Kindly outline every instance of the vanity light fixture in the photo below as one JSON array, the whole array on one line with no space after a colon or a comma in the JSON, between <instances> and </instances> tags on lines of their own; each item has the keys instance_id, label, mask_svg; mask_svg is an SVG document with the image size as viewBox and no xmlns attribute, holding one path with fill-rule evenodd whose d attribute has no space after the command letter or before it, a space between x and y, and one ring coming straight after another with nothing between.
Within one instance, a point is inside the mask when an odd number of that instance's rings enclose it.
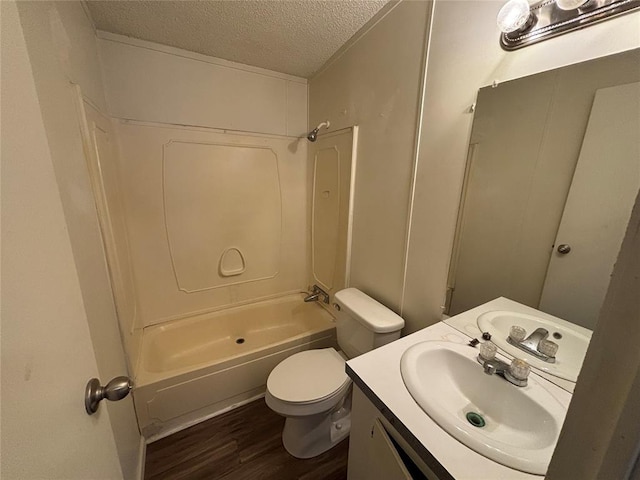
<instances>
[{"instance_id":1,"label":"vanity light fixture","mask_svg":"<svg viewBox=\"0 0 640 480\"><path fill-rule=\"evenodd\" d=\"M573 10L583 6L590 1L588 0L556 0L557 7L563 10Z\"/></svg>"},{"instance_id":2,"label":"vanity light fixture","mask_svg":"<svg viewBox=\"0 0 640 480\"><path fill-rule=\"evenodd\" d=\"M527 0L509 0L498 13L497 22L501 31L500 44L504 50L511 51L575 30L627 13L640 8L640 0L543 0L531 3Z\"/></svg>"}]
</instances>

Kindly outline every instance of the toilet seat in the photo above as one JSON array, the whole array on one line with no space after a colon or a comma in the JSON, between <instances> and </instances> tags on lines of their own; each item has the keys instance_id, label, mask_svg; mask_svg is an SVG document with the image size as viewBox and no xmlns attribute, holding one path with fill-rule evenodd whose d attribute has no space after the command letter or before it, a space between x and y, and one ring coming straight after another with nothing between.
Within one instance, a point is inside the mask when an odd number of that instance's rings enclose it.
<instances>
[{"instance_id":1,"label":"toilet seat","mask_svg":"<svg viewBox=\"0 0 640 480\"><path fill-rule=\"evenodd\" d=\"M351 391L352 383L345 371L347 358L333 348L306 351L293 355L276 366L268 377L265 398L267 406L286 418L282 434L282 441L285 449L295 458L312 458L327 451L348 436L351 429ZM398 339L405 321L378 302L356 289L350 288L334 293L336 312L332 312L336 322L336 341L348 357L352 358Z\"/></svg>"},{"instance_id":2,"label":"toilet seat","mask_svg":"<svg viewBox=\"0 0 640 480\"><path fill-rule=\"evenodd\" d=\"M271 397L281 402L296 405L315 404L336 397L349 387L351 382L345 371L345 360L334 348L326 348L305 351L293 355L283 361L274 368L267 380L267 390Z\"/></svg>"}]
</instances>

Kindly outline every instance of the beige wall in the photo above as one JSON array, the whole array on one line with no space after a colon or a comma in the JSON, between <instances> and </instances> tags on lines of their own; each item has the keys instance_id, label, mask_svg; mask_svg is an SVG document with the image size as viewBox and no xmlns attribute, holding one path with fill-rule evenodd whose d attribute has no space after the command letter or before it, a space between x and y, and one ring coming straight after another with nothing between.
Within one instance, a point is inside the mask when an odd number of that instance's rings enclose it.
<instances>
[{"instance_id":1,"label":"beige wall","mask_svg":"<svg viewBox=\"0 0 640 480\"><path fill-rule=\"evenodd\" d=\"M0 476L5 480L42 478L59 479L123 479L108 411L104 408L91 418L84 411L81 399L86 381L99 373L87 323L87 317L62 205L17 8L14 2L4 1L0 5L1 29L2 138L1 143L2 173L2 338L1 345L2 383Z\"/></svg>"},{"instance_id":2,"label":"beige wall","mask_svg":"<svg viewBox=\"0 0 640 480\"><path fill-rule=\"evenodd\" d=\"M398 311L401 306L408 213L414 163L414 154L422 81L422 71L431 2L402 2L390 11L372 28L310 80L309 91L309 122L312 126L329 119L332 130L359 125L358 160L356 174L351 272L351 285L370 294L389 307Z\"/></svg>"},{"instance_id":3,"label":"beige wall","mask_svg":"<svg viewBox=\"0 0 640 480\"><path fill-rule=\"evenodd\" d=\"M75 91L71 82L78 84L96 106L104 106L104 100L94 30L80 2L18 2L18 7L53 165L82 295L82 300L97 361L100 379L105 382L118 375L128 374L118 326L94 199L83 149L75 101ZM124 474L128 478L134 476L140 460L139 444L140 436L138 432L131 397L107 406ZM74 331L61 323L60 328L73 337Z\"/></svg>"},{"instance_id":4,"label":"beige wall","mask_svg":"<svg viewBox=\"0 0 640 480\"><path fill-rule=\"evenodd\" d=\"M470 132L473 116L467 112L476 97L477 90L496 81L500 82L634 48L640 47L640 11L513 52L502 51L498 44L498 31L494 21L503 1L456 1L436 0L430 40L425 99L410 233L404 302L402 311L407 324L407 331L413 331L439 321L444 302L447 274Z\"/></svg>"},{"instance_id":5,"label":"beige wall","mask_svg":"<svg viewBox=\"0 0 640 480\"><path fill-rule=\"evenodd\" d=\"M99 31L99 43L101 62L103 67L109 113L115 117L142 121L207 127L290 136L302 136L307 131L307 83L305 79L215 58L157 44Z\"/></svg>"}]
</instances>

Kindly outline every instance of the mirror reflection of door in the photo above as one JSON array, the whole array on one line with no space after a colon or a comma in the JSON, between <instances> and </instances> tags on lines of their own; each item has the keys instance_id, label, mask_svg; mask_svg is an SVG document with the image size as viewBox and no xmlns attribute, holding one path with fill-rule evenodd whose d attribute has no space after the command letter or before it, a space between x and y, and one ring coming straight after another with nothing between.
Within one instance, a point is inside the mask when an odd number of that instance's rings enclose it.
<instances>
[{"instance_id":1,"label":"mirror reflection of door","mask_svg":"<svg viewBox=\"0 0 640 480\"><path fill-rule=\"evenodd\" d=\"M591 140L586 134L592 108L595 115L594 99L598 90L640 82L640 49L627 52L515 80L480 90L475 112L460 210L448 281L447 314L454 315L498 297L503 296L592 329L600 307L581 300L591 295L586 293L566 294L572 301L586 303L581 312L573 314L549 304L541 304L547 273L552 257L557 255L556 238L581 152ZM586 273L568 269L558 288L573 292L595 281ZM609 108L597 115L608 116L598 120L615 126L617 121L628 123L638 119L630 102L624 110ZM598 193L606 184L616 205L621 205L620 187L612 177L609 182L600 182ZM639 140L636 133L625 155L631 155ZM606 171L611 158L600 155ZM577 209L590 216L589 207L579 205ZM575 245L570 253L564 256L567 260L575 253ZM619 246L610 248L617 257ZM609 117L615 110L618 120ZM600 285L608 286L608 276ZM560 243L572 243L559 238ZM602 243L597 237L593 243Z\"/></svg>"},{"instance_id":2,"label":"mirror reflection of door","mask_svg":"<svg viewBox=\"0 0 640 480\"><path fill-rule=\"evenodd\" d=\"M606 293L610 278L640 186L640 82L597 90L582 148L561 221L546 277L540 303L540 309L592 328L595 324Z\"/></svg>"}]
</instances>

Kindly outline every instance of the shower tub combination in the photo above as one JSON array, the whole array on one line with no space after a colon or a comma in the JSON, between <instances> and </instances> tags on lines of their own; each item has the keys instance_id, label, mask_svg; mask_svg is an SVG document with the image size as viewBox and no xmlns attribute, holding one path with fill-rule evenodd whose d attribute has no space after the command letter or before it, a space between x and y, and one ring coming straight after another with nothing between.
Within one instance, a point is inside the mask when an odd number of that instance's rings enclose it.
<instances>
[{"instance_id":1,"label":"shower tub combination","mask_svg":"<svg viewBox=\"0 0 640 480\"><path fill-rule=\"evenodd\" d=\"M329 311L316 302L305 303L300 293L173 321L145 328L135 382L134 399L141 432L148 439L157 439L264 394L268 375L279 362L291 355L304 350L336 346L335 321Z\"/></svg>"},{"instance_id":2,"label":"shower tub combination","mask_svg":"<svg viewBox=\"0 0 640 480\"><path fill-rule=\"evenodd\" d=\"M332 311L317 303L303 303L303 294L294 292L304 280L325 285L330 295L347 286L349 277L350 243L357 126L318 134L330 124L325 120L309 133L310 147L291 149L298 137L240 132L118 119L114 123L82 99L78 89L78 102L89 167L125 349L135 363L132 367L135 385L133 396L141 433L151 441L264 394L268 375L275 366L289 356L303 350L337 346ZM241 297L254 303L220 308L222 299ZM211 306L211 312L193 314Z\"/></svg>"}]
</instances>

